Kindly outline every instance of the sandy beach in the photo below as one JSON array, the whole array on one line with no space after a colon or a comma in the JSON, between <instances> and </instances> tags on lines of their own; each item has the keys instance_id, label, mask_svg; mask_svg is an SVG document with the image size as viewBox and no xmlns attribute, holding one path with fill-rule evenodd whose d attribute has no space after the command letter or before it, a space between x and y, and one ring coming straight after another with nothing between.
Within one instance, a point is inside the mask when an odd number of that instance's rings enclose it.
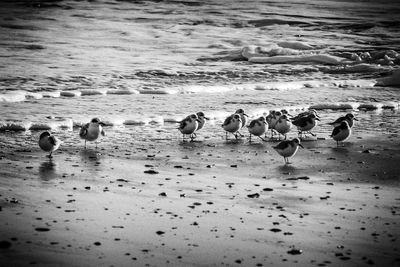
<instances>
[{"instance_id":1,"label":"sandy beach","mask_svg":"<svg viewBox=\"0 0 400 267\"><path fill-rule=\"evenodd\" d=\"M64 147L54 153L54 157L51 161L33 144L25 150L14 147L5 148L1 153L0 208L1 266L22 266L34 264L38 266L291 266L393 266L400 263L399 238L400 199L398 194L400 149L398 134L389 134L378 139L367 136L354 137L342 147L337 147L331 139L303 142L304 147L292 159L292 164L284 165L283 159L271 148L276 142L225 141L221 139L200 139L196 142L183 142L178 139L169 142L161 140L145 144L134 143L124 148L106 149L92 146L85 150L81 147Z\"/></svg>"},{"instance_id":2,"label":"sandy beach","mask_svg":"<svg viewBox=\"0 0 400 267\"><path fill-rule=\"evenodd\" d=\"M79 267L84 266L335 266L400 266L400 93L400 1L308 0L235 0L143 1L109 0L83 1L59 0L10 0L0 2L0 267L39 266ZM302 141L302 146L288 165L272 147L279 143L274 140L248 142L248 128L240 129L245 138L226 140L222 123L240 108L248 115L248 127L255 118L260 122L273 111L288 112L290 117L315 109L321 119L311 131L318 137ZM210 119L197 134L196 142L183 142L178 122L200 112ZM331 137L333 121L348 113L356 117L351 136L339 148ZM97 145L89 141L85 150L79 131L92 121L104 126L105 136L101 136ZM39 138L46 130L63 142L50 160L47 156L53 146L50 139L43 139L39 148ZM88 139L96 139L97 133L88 131L81 134ZM294 125L288 133L290 139L298 136ZM305 126L314 126L315 117L305 121Z\"/></svg>"}]
</instances>

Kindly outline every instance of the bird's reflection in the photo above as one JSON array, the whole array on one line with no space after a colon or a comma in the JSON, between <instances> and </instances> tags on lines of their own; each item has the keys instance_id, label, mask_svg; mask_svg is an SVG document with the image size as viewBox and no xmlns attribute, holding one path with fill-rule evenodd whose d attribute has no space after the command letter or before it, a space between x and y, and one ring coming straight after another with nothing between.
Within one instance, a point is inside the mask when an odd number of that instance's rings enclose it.
<instances>
[{"instance_id":1,"label":"bird's reflection","mask_svg":"<svg viewBox=\"0 0 400 267\"><path fill-rule=\"evenodd\" d=\"M42 180L48 181L49 180L56 178L57 175L56 170L56 165L52 160L48 160L41 163L39 167L39 174Z\"/></svg>"},{"instance_id":2,"label":"bird's reflection","mask_svg":"<svg viewBox=\"0 0 400 267\"><path fill-rule=\"evenodd\" d=\"M80 152L81 159L86 161L87 160L91 161L96 162L101 158L101 153L100 153L96 150L89 149L85 149Z\"/></svg>"}]
</instances>

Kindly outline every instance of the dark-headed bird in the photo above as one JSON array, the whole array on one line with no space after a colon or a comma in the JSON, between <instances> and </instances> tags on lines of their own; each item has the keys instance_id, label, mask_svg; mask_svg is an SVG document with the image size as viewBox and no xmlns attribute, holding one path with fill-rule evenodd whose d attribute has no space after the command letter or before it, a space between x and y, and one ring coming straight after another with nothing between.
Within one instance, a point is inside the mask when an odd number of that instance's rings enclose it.
<instances>
[{"instance_id":1,"label":"dark-headed bird","mask_svg":"<svg viewBox=\"0 0 400 267\"><path fill-rule=\"evenodd\" d=\"M285 164L290 164L289 159L290 158L295 155L297 151L299 146L303 148L303 147L300 142L300 140L299 138L295 138L291 140L286 140L282 141L277 145L273 147L280 155L284 157Z\"/></svg>"},{"instance_id":2,"label":"dark-headed bird","mask_svg":"<svg viewBox=\"0 0 400 267\"><path fill-rule=\"evenodd\" d=\"M319 121L319 118L314 114L309 114L311 115L304 116L292 121L293 125L295 125L298 129L300 138L303 132L308 133L309 133L314 136L316 135L310 131L316 126L316 121Z\"/></svg>"},{"instance_id":3,"label":"dark-headed bird","mask_svg":"<svg viewBox=\"0 0 400 267\"><path fill-rule=\"evenodd\" d=\"M50 158L52 158L52 153L58 149L61 143L61 141L56 137L50 134L50 133L46 131L42 133L39 138L39 146L42 150L46 152L50 152L48 156Z\"/></svg>"},{"instance_id":4,"label":"dark-headed bird","mask_svg":"<svg viewBox=\"0 0 400 267\"><path fill-rule=\"evenodd\" d=\"M346 120L343 120L340 125L335 127L332 132L331 137L337 142L337 146L339 146L339 142L342 142L349 138L351 134L351 128Z\"/></svg>"},{"instance_id":5,"label":"dark-headed bird","mask_svg":"<svg viewBox=\"0 0 400 267\"><path fill-rule=\"evenodd\" d=\"M347 121L350 128L352 128L354 124L354 120L359 120L351 113L349 113L344 116L342 116L335 120L334 122L328 123L329 124L335 127L339 126L343 121Z\"/></svg>"}]
</instances>

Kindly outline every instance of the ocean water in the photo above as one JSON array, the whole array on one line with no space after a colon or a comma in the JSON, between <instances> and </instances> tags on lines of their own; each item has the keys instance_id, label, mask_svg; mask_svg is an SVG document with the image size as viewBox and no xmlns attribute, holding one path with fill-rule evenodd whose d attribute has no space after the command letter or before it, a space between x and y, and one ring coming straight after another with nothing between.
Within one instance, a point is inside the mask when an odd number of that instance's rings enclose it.
<instances>
[{"instance_id":1,"label":"ocean water","mask_svg":"<svg viewBox=\"0 0 400 267\"><path fill-rule=\"evenodd\" d=\"M359 117L358 131L370 134L398 133L400 93L398 84L400 60L400 1L352 1L340 0L280 1L246 0L216 1L134 1L99 0L95 1L9 1L0 3L0 143L10 144L10 131L17 130L19 135L36 140L41 130L51 130L73 143L77 138L78 126L96 116L107 123L106 131L111 134L105 138L109 145L124 141L127 137L137 140L180 140L176 122L192 113L202 111L211 119L200 138L221 140L224 134L219 124L238 108L243 108L252 118L268 114L269 110L285 108L294 114L312 107L319 109L323 120L316 131L325 137L332 129L325 124L348 111Z\"/></svg>"}]
</instances>

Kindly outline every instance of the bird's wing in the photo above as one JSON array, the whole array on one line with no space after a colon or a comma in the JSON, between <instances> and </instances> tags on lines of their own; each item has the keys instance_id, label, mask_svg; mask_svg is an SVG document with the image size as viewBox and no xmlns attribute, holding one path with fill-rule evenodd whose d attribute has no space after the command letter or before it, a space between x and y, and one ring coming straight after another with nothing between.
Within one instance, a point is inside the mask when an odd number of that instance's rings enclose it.
<instances>
[{"instance_id":1,"label":"bird's wing","mask_svg":"<svg viewBox=\"0 0 400 267\"><path fill-rule=\"evenodd\" d=\"M184 129L186 127L187 123L187 119L185 119L181 121L179 127L179 129Z\"/></svg>"},{"instance_id":2,"label":"bird's wing","mask_svg":"<svg viewBox=\"0 0 400 267\"><path fill-rule=\"evenodd\" d=\"M345 121L345 117L339 117L339 118L334 121L335 122L329 123L331 125L336 124L340 124L344 119Z\"/></svg>"},{"instance_id":3,"label":"bird's wing","mask_svg":"<svg viewBox=\"0 0 400 267\"><path fill-rule=\"evenodd\" d=\"M53 145L56 145L57 141L55 137L53 136L49 136L48 138L49 142Z\"/></svg>"},{"instance_id":4,"label":"bird's wing","mask_svg":"<svg viewBox=\"0 0 400 267\"><path fill-rule=\"evenodd\" d=\"M79 134L81 138L82 136L82 138L86 136L88 133L89 123L86 124L81 127Z\"/></svg>"},{"instance_id":5,"label":"bird's wing","mask_svg":"<svg viewBox=\"0 0 400 267\"><path fill-rule=\"evenodd\" d=\"M248 126L246 127L251 128L252 128L256 125L258 121L256 120L252 120Z\"/></svg>"},{"instance_id":6,"label":"bird's wing","mask_svg":"<svg viewBox=\"0 0 400 267\"><path fill-rule=\"evenodd\" d=\"M222 126L224 126L230 124L231 120L232 120L232 116L230 116L226 118Z\"/></svg>"},{"instance_id":7,"label":"bird's wing","mask_svg":"<svg viewBox=\"0 0 400 267\"><path fill-rule=\"evenodd\" d=\"M338 126L334 128L332 132L331 137L337 135L340 131L340 126Z\"/></svg>"},{"instance_id":8,"label":"bird's wing","mask_svg":"<svg viewBox=\"0 0 400 267\"><path fill-rule=\"evenodd\" d=\"M273 148L282 150L288 147L290 142L291 141L283 141L281 142L277 145L273 147Z\"/></svg>"}]
</instances>

